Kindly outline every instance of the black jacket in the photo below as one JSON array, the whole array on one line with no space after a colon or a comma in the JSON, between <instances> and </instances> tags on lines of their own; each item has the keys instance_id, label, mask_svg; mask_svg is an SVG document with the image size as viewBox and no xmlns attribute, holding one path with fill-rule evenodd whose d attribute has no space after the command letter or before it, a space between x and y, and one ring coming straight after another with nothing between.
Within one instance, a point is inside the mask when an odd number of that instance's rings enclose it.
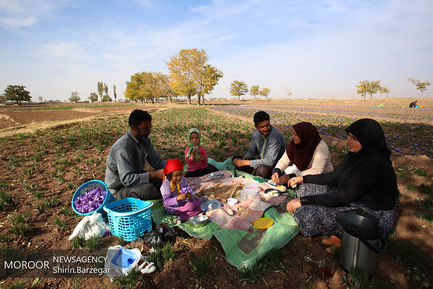
<instances>
[{"instance_id":1,"label":"black jacket","mask_svg":"<svg viewBox=\"0 0 433 289\"><path fill-rule=\"evenodd\" d=\"M352 165L350 153L333 172L319 175L310 175L304 176L304 183L312 183L326 185L337 188L335 192L327 194L301 197L301 205L317 205L330 207L347 206L354 202L363 204L369 208L375 210L390 210L394 208L398 193L396 178L390 159L380 154L369 154L368 156L355 160Z\"/></svg>"}]
</instances>

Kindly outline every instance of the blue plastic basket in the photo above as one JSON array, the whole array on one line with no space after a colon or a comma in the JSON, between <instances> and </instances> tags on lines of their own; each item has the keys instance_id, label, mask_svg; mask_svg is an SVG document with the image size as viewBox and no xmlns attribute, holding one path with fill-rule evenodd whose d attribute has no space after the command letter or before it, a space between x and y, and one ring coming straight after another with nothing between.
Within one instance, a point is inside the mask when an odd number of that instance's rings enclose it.
<instances>
[{"instance_id":1,"label":"blue plastic basket","mask_svg":"<svg viewBox=\"0 0 433 289\"><path fill-rule=\"evenodd\" d=\"M110 203L103 207L107 213L111 234L121 238L125 241L135 241L139 236L143 236L145 231L149 232L152 231L151 208L153 203L149 201L144 201L134 198L125 198Z\"/></svg>"},{"instance_id":2,"label":"blue plastic basket","mask_svg":"<svg viewBox=\"0 0 433 289\"><path fill-rule=\"evenodd\" d=\"M109 191L107 185L103 182L99 180L92 180L85 183L78 188L75 192L72 198L72 207L75 212L80 215L90 215L94 213L95 211L100 213L104 215L105 217L105 212L103 211L103 207L107 204L115 200L111 193ZM91 190L99 187L103 189L102 190L106 192L106 196L104 201L96 210L86 213L82 213L78 211L75 207L74 203L75 199L86 193Z\"/></svg>"}]
</instances>

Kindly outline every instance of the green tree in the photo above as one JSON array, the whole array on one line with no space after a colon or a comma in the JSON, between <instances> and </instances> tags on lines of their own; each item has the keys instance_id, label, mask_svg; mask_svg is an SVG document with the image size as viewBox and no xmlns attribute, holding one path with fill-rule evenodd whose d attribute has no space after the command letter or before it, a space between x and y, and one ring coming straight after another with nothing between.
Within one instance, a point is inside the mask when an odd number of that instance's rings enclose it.
<instances>
[{"instance_id":1,"label":"green tree","mask_svg":"<svg viewBox=\"0 0 433 289\"><path fill-rule=\"evenodd\" d=\"M259 94L267 99L268 94L269 96L270 90L269 88L268 88L264 88L260 90Z\"/></svg>"},{"instance_id":2,"label":"green tree","mask_svg":"<svg viewBox=\"0 0 433 289\"><path fill-rule=\"evenodd\" d=\"M104 82L104 91L105 93L104 97L105 101L102 102L105 102L112 101L112 100L108 93L108 87Z\"/></svg>"},{"instance_id":3,"label":"green tree","mask_svg":"<svg viewBox=\"0 0 433 289\"><path fill-rule=\"evenodd\" d=\"M367 90L370 95L370 96L372 100L372 95L380 91L381 87L380 82L380 80L375 80L377 81L372 81L368 82L368 90Z\"/></svg>"},{"instance_id":4,"label":"green tree","mask_svg":"<svg viewBox=\"0 0 433 289\"><path fill-rule=\"evenodd\" d=\"M76 91L75 91L71 93L71 97L69 99L70 102L74 102L76 103L80 101L79 93Z\"/></svg>"},{"instance_id":5,"label":"green tree","mask_svg":"<svg viewBox=\"0 0 433 289\"><path fill-rule=\"evenodd\" d=\"M92 103L97 101L98 100L98 96L95 92L91 92L93 93L90 93L89 99Z\"/></svg>"},{"instance_id":6,"label":"green tree","mask_svg":"<svg viewBox=\"0 0 433 289\"><path fill-rule=\"evenodd\" d=\"M423 96L424 91L427 90L427 86L429 86L432 84L427 80L423 82L419 80L411 78L407 79L416 86L416 89L420 91Z\"/></svg>"},{"instance_id":7,"label":"green tree","mask_svg":"<svg viewBox=\"0 0 433 289\"><path fill-rule=\"evenodd\" d=\"M125 95L128 99L135 101L150 101L154 103L156 97L159 97L162 93L159 86L158 73L152 72L140 72L135 74L131 76L131 81L127 82L127 87Z\"/></svg>"},{"instance_id":8,"label":"green tree","mask_svg":"<svg viewBox=\"0 0 433 289\"><path fill-rule=\"evenodd\" d=\"M117 102L117 96L116 89L116 85L113 85L113 94L115 102Z\"/></svg>"},{"instance_id":9,"label":"green tree","mask_svg":"<svg viewBox=\"0 0 433 289\"><path fill-rule=\"evenodd\" d=\"M248 88L245 82L236 80L231 83L231 87L230 91L231 95L239 97L238 98L239 101L241 99L239 98L247 93L248 93Z\"/></svg>"},{"instance_id":10,"label":"green tree","mask_svg":"<svg viewBox=\"0 0 433 289\"><path fill-rule=\"evenodd\" d=\"M104 102L112 102L112 99L106 94L105 94L102 99L101 101Z\"/></svg>"},{"instance_id":11,"label":"green tree","mask_svg":"<svg viewBox=\"0 0 433 289\"><path fill-rule=\"evenodd\" d=\"M167 64L170 74L169 76L170 80L170 84L175 94L179 95L183 95L187 97L188 104L191 104L191 97L198 93L200 88L200 82L203 78L204 68L207 61L208 57L205 51L194 48L195 49L181 49L179 53L175 56L171 57Z\"/></svg>"},{"instance_id":12,"label":"green tree","mask_svg":"<svg viewBox=\"0 0 433 289\"><path fill-rule=\"evenodd\" d=\"M165 74L158 72L153 74L153 75L155 79L154 93L155 97L168 99L171 103L173 102L172 98L175 96L171 86L170 85L169 80L169 76Z\"/></svg>"},{"instance_id":13,"label":"green tree","mask_svg":"<svg viewBox=\"0 0 433 289\"><path fill-rule=\"evenodd\" d=\"M201 79L199 80L198 97L198 103L200 106L200 97L203 101L204 106L205 102L204 96L212 91L217 84L219 80L219 79L223 77L223 73L215 67L208 64L207 63L204 67Z\"/></svg>"},{"instance_id":14,"label":"green tree","mask_svg":"<svg viewBox=\"0 0 433 289\"><path fill-rule=\"evenodd\" d=\"M98 82L97 85L97 89L99 96L101 99L102 101L104 89L104 83L102 82Z\"/></svg>"},{"instance_id":15,"label":"green tree","mask_svg":"<svg viewBox=\"0 0 433 289\"><path fill-rule=\"evenodd\" d=\"M382 86L380 89L379 93L381 94L386 93L387 97L388 98L390 91L390 89L386 87Z\"/></svg>"},{"instance_id":16,"label":"green tree","mask_svg":"<svg viewBox=\"0 0 433 289\"><path fill-rule=\"evenodd\" d=\"M25 90L25 86L19 85L8 85L4 91L4 95L6 100L14 101L15 102L20 106L21 106L22 102L29 102L31 101L31 97L29 91Z\"/></svg>"},{"instance_id":17,"label":"green tree","mask_svg":"<svg viewBox=\"0 0 433 289\"><path fill-rule=\"evenodd\" d=\"M4 94L0 94L0 103L5 103L6 102L6 98Z\"/></svg>"},{"instance_id":18,"label":"green tree","mask_svg":"<svg viewBox=\"0 0 433 289\"><path fill-rule=\"evenodd\" d=\"M357 89L357 93L361 94L361 95L363 98L365 100L367 92L368 92L369 88L369 81L365 80L363 81L359 81L359 83L356 87Z\"/></svg>"},{"instance_id":19,"label":"green tree","mask_svg":"<svg viewBox=\"0 0 433 289\"><path fill-rule=\"evenodd\" d=\"M250 87L249 94L255 98L259 95L259 85L254 85Z\"/></svg>"}]
</instances>

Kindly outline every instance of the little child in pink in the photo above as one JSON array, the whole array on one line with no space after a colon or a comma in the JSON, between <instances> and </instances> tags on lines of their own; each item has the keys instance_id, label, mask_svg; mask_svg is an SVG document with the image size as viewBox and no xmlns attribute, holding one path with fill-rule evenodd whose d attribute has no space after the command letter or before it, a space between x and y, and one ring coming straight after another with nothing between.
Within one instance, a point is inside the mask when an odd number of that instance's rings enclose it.
<instances>
[{"instance_id":1,"label":"little child in pink","mask_svg":"<svg viewBox=\"0 0 433 289\"><path fill-rule=\"evenodd\" d=\"M205 149L200 144L200 131L196 128L191 128L187 134L188 144L185 150L185 159L188 167L185 176L188 177L197 177L201 176L217 171L217 169L207 163L208 159Z\"/></svg>"}]
</instances>

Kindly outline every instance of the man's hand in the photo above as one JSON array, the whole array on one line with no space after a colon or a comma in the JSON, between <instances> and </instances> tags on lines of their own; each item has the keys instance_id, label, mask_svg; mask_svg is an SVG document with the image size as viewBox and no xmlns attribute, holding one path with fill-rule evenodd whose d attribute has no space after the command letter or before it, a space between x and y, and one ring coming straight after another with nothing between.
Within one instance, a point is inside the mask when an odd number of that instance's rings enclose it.
<instances>
[{"instance_id":1,"label":"man's hand","mask_svg":"<svg viewBox=\"0 0 433 289\"><path fill-rule=\"evenodd\" d=\"M162 179L163 177L163 169L159 169L161 170L150 171L149 173L149 177L150 179L157 178Z\"/></svg>"},{"instance_id":2,"label":"man's hand","mask_svg":"<svg viewBox=\"0 0 433 289\"><path fill-rule=\"evenodd\" d=\"M232 161L235 166L239 167L246 166L250 166L250 162L249 160L245 160L238 158L237 158Z\"/></svg>"}]
</instances>

